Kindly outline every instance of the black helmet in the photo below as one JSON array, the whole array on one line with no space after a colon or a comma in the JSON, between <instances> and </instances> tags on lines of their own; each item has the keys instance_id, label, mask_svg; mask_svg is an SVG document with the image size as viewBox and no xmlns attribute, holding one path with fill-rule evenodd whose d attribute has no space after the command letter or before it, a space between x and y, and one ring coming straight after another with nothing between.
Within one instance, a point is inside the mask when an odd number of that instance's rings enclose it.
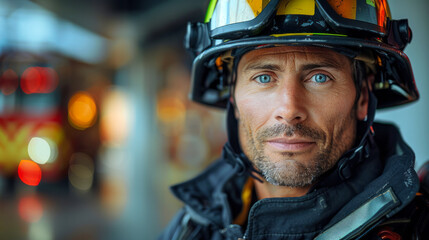
<instances>
[{"instance_id":1,"label":"black helmet","mask_svg":"<svg viewBox=\"0 0 429 240\"><path fill-rule=\"evenodd\" d=\"M208 105L224 108L229 98L229 86L231 79L231 59L243 53L243 49L251 50L263 46L292 45L309 45L330 48L340 52L352 58L365 62L368 70L375 74L375 81L373 87L373 91L378 100L377 109L399 105L417 100L419 96L415 83L410 61L403 51L407 44L411 41L412 33L407 20L392 20L387 0L211 0L204 23L189 23L185 40L185 47L196 56L193 63L192 74L192 87L190 96L192 100Z\"/></svg>"}]
</instances>

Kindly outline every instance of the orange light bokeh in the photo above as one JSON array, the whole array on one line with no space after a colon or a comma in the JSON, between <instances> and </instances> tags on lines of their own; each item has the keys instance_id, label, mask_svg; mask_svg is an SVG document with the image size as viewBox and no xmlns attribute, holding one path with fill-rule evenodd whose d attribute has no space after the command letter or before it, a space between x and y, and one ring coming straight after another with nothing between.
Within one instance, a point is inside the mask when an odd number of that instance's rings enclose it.
<instances>
[{"instance_id":1,"label":"orange light bokeh","mask_svg":"<svg viewBox=\"0 0 429 240\"><path fill-rule=\"evenodd\" d=\"M97 108L94 99L86 92L78 92L73 95L69 102L68 107L68 118L71 125L77 129L82 130L91 127L95 122L97 114Z\"/></svg>"},{"instance_id":2,"label":"orange light bokeh","mask_svg":"<svg viewBox=\"0 0 429 240\"><path fill-rule=\"evenodd\" d=\"M40 183L42 175L41 169L38 164L30 160L21 160L21 161L18 167L18 174L21 181L28 185L32 186L36 186Z\"/></svg>"},{"instance_id":3,"label":"orange light bokeh","mask_svg":"<svg viewBox=\"0 0 429 240\"><path fill-rule=\"evenodd\" d=\"M168 96L165 94L159 98L157 104L157 113L158 119L162 121L164 123L169 123L173 122L184 121L185 116L186 112L186 107L184 102L179 98L175 96Z\"/></svg>"}]
</instances>

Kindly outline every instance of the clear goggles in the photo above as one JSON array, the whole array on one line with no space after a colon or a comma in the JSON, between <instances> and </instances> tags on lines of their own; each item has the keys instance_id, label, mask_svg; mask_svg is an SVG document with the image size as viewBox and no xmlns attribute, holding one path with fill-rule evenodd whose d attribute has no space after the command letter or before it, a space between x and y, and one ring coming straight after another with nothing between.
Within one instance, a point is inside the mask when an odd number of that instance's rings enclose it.
<instances>
[{"instance_id":1,"label":"clear goggles","mask_svg":"<svg viewBox=\"0 0 429 240\"><path fill-rule=\"evenodd\" d=\"M389 8L386 0L211 0L204 22L209 23L209 27L211 31L211 37L217 39L235 39L247 36L253 36L259 34L275 16L288 15L304 15L313 16L317 8L320 14L332 29L341 34L350 35L362 34L378 37L383 37L387 35L387 26L388 22L391 17Z\"/></svg>"}]
</instances>

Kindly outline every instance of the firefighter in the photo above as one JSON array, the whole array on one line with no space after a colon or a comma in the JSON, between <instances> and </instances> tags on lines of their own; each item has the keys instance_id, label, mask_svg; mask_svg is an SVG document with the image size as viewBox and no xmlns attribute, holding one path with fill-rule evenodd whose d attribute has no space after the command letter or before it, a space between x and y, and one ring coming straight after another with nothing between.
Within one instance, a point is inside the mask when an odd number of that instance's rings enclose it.
<instances>
[{"instance_id":1,"label":"firefighter","mask_svg":"<svg viewBox=\"0 0 429 240\"><path fill-rule=\"evenodd\" d=\"M204 23L189 23L185 45L195 56L192 71L191 99L202 104L226 109L228 141L224 146L222 156L200 175L193 179L172 187L173 194L185 204L162 234L161 239L427 239L429 232L426 196L419 192L420 184L414 168L414 152L403 140L397 128L391 125L373 122L376 109L391 107L415 101L419 98L409 59L403 51L412 38L412 32L406 19L392 20L386 0L283 0L277 1L211 0Z\"/></svg>"}]
</instances>

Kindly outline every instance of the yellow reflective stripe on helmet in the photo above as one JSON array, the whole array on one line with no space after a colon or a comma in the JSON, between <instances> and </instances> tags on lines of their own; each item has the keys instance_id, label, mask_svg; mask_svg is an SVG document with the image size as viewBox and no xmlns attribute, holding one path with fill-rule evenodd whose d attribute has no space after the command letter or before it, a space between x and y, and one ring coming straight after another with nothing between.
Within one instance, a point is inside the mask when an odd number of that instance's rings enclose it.
<instances>
[{"instance_id":1,"label":"yellow reflective stripe on helmet","mask_svg":"<svg viewBox=\"0 0 429 240\"><path fill-rule=\"evenodd\" d=\"M279 3L280 4L277 11L277 15L314 15L315 11L315 0L284 0Z\"/></svg>"},{"instance_id":2,"label":"yellow reflective stripe on helmet","mask_svg":"<svg viewBox=\"0 0 429 240\"><path fill-rule=\"evenodd\" d=\"M254 13L256 18L257 15L258 16L270 1L271 0L246 0L249 5Z\"/></svg>"},{"instance_id":3,"label":"yellow reflective stripe on helmet","mask_svg":"<svg viewBox=\"0 0 429 240\"><path fill-rule=\"evenodd\" d=\"M327 1L335 11L336 13L345 18L352 19L356 20L356 9L357 3L356 5L356 0L351 0L347 1L341 0L327 0Z\"/></svg>"},{"instance_id":4,"label":"yellow reflective stripe on helmet","mask_svg":"<svg viewBox=\"0 0 429 240\"><path fill-rule=\"evenodd\" d=\"M282 34L275 34L269 35L275 37L291 36L314 35L319 35L334 36L347 37L347 35L341 34L322 33L286 33Z\"/></svg>"},{"instance_id":5,"label":"yellow reflective stripe on helmet","mask_svg":"<svg viewBox=\"0 0 429 240\"><path fill-rule=\"evenodd\" d=\"M205 18L204 22L207 23L209 22L213 14L216 4L217 4L217 0L211 0L208 7Z\"/></svg>"}]
</instances>

